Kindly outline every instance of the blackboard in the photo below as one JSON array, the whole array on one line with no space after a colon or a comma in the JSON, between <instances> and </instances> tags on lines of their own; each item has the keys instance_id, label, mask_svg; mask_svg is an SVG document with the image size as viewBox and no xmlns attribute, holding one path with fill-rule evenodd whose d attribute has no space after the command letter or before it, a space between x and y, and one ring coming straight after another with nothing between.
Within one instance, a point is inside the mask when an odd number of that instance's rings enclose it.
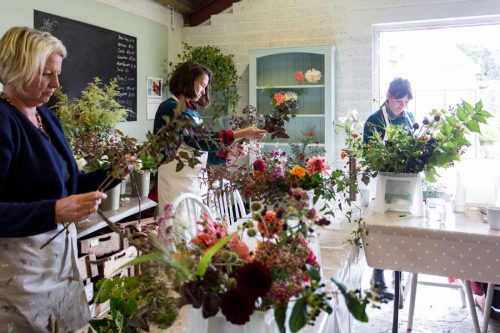
<instances>
[{"instance_id":1,"label":"blackboard","mask_svg":"<svg viewBox=\"0 0 500 333\"><path fill-rule=\"evenodd\" d=\"M106 84L110 79L117 78L119 89L118 102L125 108L129 109L127 121L137 121L137 41L135 37L59 16L35 10L34 15L34 27L39 30L47 31L61 40L67 49L68 54L64 61L60 78L60 82L63 90L70 98L81 97L81 92L96 76L101 78Z\"/></svg>"}]
</instances>

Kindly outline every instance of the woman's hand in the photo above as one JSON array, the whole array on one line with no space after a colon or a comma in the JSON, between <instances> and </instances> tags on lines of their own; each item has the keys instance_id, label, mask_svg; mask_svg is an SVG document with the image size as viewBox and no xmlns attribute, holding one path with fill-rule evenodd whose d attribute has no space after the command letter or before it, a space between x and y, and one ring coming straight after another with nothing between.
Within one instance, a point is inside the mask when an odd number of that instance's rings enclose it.
<instances>
[{"instance_id":1,"label":"woman's hand","mask_svg":"<svg viewBox=\"0 0 500 333\"><path fill-rule=\"evenodd\" d=\"M56 223L78 222L88 218L92 214L97 211L98 206L101 202L101 199L107 198L106 194L98 191L83 194L73 195L67 197L56 201L55 210L55 215Z\"/></svg>"},{"instance_id":2,"label":"woman's hand","mask_svg":"<svg viewBox=\"0 0 500 333\"><path fill-rule=\"evenodd\" d=\"M252 127L248 127L243 129L234 131L233 133L235 141L236 140L243 139L243 138L251 140L259 140L263 138L267 133L267 131L265 130Z\"/></svg>"}]
</instances>

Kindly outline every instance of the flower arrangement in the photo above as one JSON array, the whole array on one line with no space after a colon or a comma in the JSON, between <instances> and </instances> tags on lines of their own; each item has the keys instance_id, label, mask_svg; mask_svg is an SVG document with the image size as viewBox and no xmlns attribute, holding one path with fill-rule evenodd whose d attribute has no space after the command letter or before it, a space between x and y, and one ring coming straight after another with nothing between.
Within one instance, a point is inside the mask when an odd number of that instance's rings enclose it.
<instances>
[{"instance_id":1,"label":"flower arrangement","mask_svg":"<svg viewBox=\"0 0 500 333\"><path fill-rule=\"evenodd\" d=\"M210 169L213 179L223 179L230 183L229 187L237 190L244 196L271 206L275 206L281 203L291 190L298 187L310 192L311 205L322 202L321 212L334 216L335 207L341 208L350 205L348 192L351 188L356 190L356 184L344 169L332 169L328 164L325 157L320 155L320 148L310 150L306 149L315 136L312 132L308 132L309 137L305 139L302 145L298 144L292 149L292 155L282 150L273 150L269 152L262 152L260 145L248 145L244 148L251 155L256 157L253 163L239 163L238 159L232 160L227 168ZM217 192L218 188L211 188L212 191Z\"/></svg>"},{"instance_id":2,"label":"flower arrangement","mask_svg":"<svg viewBox=\"0 0 500 333\"><path fill-rule=\"evenodd\" d=\"M421 123L415 123L412 129L406 129L401 126L391 126L386 129L385 139L376 132L369 142L364 142L361 134L353 131L354 122L350 121L344 125L347 135L347 149L356 157L360 158L360 167L367 173L375 174L380 171L399 173L417 173L423 171L428 181L435 181L437 174L437 168L446 168L452 166L458 160L470 143L466 136L470 133L480 133L480 124L486 124L491 114L484 110L481 100L473 106L465 101L447 110L433 110L429 117L425 117ZM343 151L343 157L347 154Z\"/></svg>"},{"instance_id":3,"label":"flower arrangement","mask_svg":"<svg viewBox=\"0 0 500 333\"><path fill-rule=\"evenodd\" d=\"M56 102L53 108L60 119L67 139L73 151L75 158L83 160L82 171L89 172L101 169L109 170L111 177L117 177L122 173L127 157L133 155L136 139L127 136L115 128L117 123L126 119L127 111L115 100L119 93L116 78L105 84L97 77L82 91L82 97L70 100L60 89L55 92Z\"/></svg>"},{"instance_id":4,"label":"flower arrangement","mask_svg":"<svg viewBox=\"0 0 500 333\"><path fill-rule=\"evenodd\" d=\"M291 91L276 91L272 93L271 104L274 110L271 113L263 115L264 119L263 129L267 130L271 135L271 139L278 138L289 138L289 137L285 129L285 123L296 116L298 105L298 93Z\"/></svg>"},{"instance_id":5,"label":"flower arrangement","mask_svg":"<svg viewBox=\"0 0 500 333\"><path fill-rule=\"evenodd\" d=\"M192 239L176 239L171 203L165 206L164 215L159 218L159 235L148 234L147 240L137 244L143 254L128 264L133 265L146 263L154 265L147 270L142 270L142 278L155 280L153 285L167 286L162 289L162 295L175 295L178 308L188 304L199 310L204 318L214 317L219 313L234 325L242 325L250 321L254 311L273 311L276 323L280 331L284 331L286 326L293 332L297 332L307 324L314 324L316 318L323 311L330 314L332 309L330 304L334 291L326 285L320 274L320 266L308 242L321 227L330 224L329 220L319 215L312 209L306 208L308 193L300 188L294 188L286 198L288 208L269 209L257 203L252 206L252 217L232 230L222 221L209 221L205 215L197 224L198 230ZM156 312L163 316L153 317L142 309L152 309L153 300L147 301L140 293L136 295L140 302L134 303L127 298L130 293L120 292L125 288L123 283L103 281L101 287L105 292L100 291L97 297L101 302L111 298L115 304L135 304L110 313L107 322L134 325L133 319L142 316L142 323L162 323L164 328L178 312L170 306L173 302L168 298L156 303ZM371 301L367 295L363 297L357 292L347 293L344 286L332 279L346 299L350 310L357 319L367 321L365 307ZM247 244L254 243L250 250ZM286 324L287 312L290 318ZM112 320L121 317L121 321Z\"/></svg>"},{"instance_id":6,"label":"flower arrangement","mask_svg":"<svg viewBox=\"0 0 500 333\"><path fill-rule=\"evenodd\" d=\"M116 129L107 129L100 132L81 131L76 137L72 137L70 141L74 153L76 157L83 159L85 163L81 169L85 172L92 172L98 170L109 170L110 175L114 176L119 177L126 162L127 157L134 155L135 151L136 140L123 134L122 132Z\"/></svg>"},{"instance_id":7,"label":"flower arrangement","mask_svg":"<svg viewBox=\"0 0 500 333\"><path fill-rule=\"evenodd\" d=\"M153 154L148 151L146 143L144 143L136 146L135 150L135 154L137 158L132 172L137 173L143 173L148 172L154 175L158 170L159 166L161 163L161 154Z\"/></svg>"}]
</instances>

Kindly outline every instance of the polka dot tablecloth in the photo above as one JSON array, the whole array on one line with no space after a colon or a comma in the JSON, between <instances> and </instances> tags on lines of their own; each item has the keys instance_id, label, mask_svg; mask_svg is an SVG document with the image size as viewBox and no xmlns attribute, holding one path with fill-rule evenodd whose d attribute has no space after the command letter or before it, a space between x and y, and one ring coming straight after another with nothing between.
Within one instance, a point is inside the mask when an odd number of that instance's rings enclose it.
<instances>
[{"instance_id":1,"label":"polka dot tablecloth","mask_svg":"<svg viewBox=\"0 0 500 333\"><path fill-rule=\"evenodd\" d=\"M364 249L367 262L371 267L401 271L437 275L484 282L500 283L500 231L489 229L489 225L483 222L479 212L456 213L448 212L446 222L430 222L425 218L411 216L405 213L387 212L383 214L373 213L369 210L363 213L369 235L364 237Z\"/></svg>"}]
</instances>

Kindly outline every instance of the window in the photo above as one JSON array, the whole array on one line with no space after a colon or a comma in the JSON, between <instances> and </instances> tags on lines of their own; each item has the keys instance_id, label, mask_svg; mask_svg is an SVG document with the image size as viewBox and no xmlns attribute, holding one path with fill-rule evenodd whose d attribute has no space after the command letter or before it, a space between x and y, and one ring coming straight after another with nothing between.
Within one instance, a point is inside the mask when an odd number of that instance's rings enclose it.
<instances>
[{"instance_id":1,"label":"window","mask_svg":"<svg viewBox=\"0 0 500 333\"><path fill-rule=\"evenodd\" d=\"M482 100L485 109L494 115L479 138L472 138L475 144L468 157L481 158L500 158L500 45L494 36L500 36L500 16L495 23L491 18L486 19L476 18L463 21L461 26L457 21L428 22L419 24L380 25L375 31L377 43L373 46L379 48L379 77L375 78L380 104L385 100L385 92L390 81L397 76L408 78L412 84L414 92L414 99L407 108L420 120L434 108L446 108L459 102L463 99L471 103ZM485 20L489 22L481 24Z\"/></svg>"},{"instance_id":2,"label":"window","mask_svg":"<svg viewBox=\"0 0 500 333\"><path fill-rule=\"evenodd\" d=\"M386 89L393 78L397 76L408 78L413 86L414 98L407 107L420 120L433 109L447 108L463 100L473 103L481 99L485 109L495 116L489 119L489 124L483 128L481 135L470 138L473 145L462 159L476 160L465 163L461 171L461 177L475 179L475 184L486 184L487 178L496 177L488 166L500 161L500 45L494 36L500 36L500 17L496 16L431 21L374 25L374 72L379 74L373 81L375 96L380 96L374 106L374 111L385 99ZM480 181L475 178L464 175L465 169L471 170L470 163L476 164L475 172L484 174L485 178ZM447 183L454 189L456 177L453 170L443 175L449 180L453 180ZM473 187L469 187L468 196L477 191ZM477 202L477 198L470 198L469 202Z\"/></svg>"}]
</instances>

